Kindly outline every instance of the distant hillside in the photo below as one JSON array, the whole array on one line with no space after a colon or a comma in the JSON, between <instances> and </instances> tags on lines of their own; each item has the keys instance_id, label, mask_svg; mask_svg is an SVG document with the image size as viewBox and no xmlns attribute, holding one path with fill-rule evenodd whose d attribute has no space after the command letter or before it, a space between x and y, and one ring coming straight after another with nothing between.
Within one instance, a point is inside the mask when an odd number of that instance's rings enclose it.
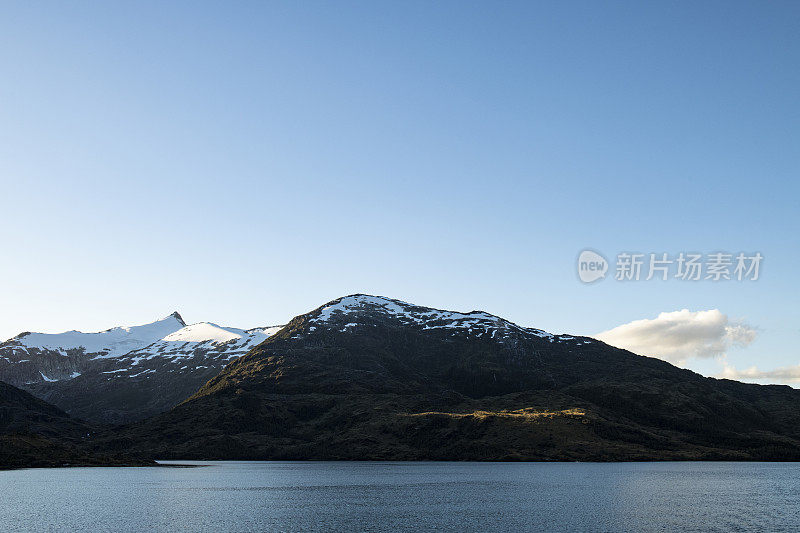
<instances>
[{"instance_id":1,"label":"distant hillside","mask_svg":"<svg viewBox=\"0 0 800 533\"><path fill-rule=\"evenodd\" d=\"M184 403L166 413L102 436L93 449L128 449L162 458L229 459L643 460L683 459L800 460L800 391L781 386L760 386L707 378L656 359L639 356L592 339L525 328L484 312L459 313L430 309L382 297L355 295L341 298L292 320L286 327L231 364Z\"/></svg>"},{"instance_id":2,"label":"distant hillside","mask_svg":"<svg viewBox=\"0 0 800 533\"><path fill-rule=\"evenodd\" d=\"M90 465L134 465L150 464L149 461L136 460L116 453L91 453L86 451L86 444L97 432L96 428L84 422L70 418L67 414L53 406L36 398L29 394L5 383L0 382L0 468Z\"/></svg>"}]
</instances>

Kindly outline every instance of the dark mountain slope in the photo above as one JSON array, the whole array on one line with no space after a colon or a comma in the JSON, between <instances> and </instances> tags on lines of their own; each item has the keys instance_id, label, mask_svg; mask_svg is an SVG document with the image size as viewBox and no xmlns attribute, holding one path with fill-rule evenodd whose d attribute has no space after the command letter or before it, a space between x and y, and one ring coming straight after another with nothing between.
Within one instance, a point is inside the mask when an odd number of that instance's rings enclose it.
<instances>
[{"instance_id":1,"label":"dark mountain slope","mask_svg":"<svg viewBox=\"0 0 800 533\"><path fill-rule=\"evenodd\" d=\"M9 468L78 465L112 465L149 464L149 461L140 461L117 455L90 453L85 450L87 441L97 432L96 428L84 422L71 418L61 410L25 392L0 381L0 468Z\"/></svg>"},{"instance_id":2,"label":"dark mountain slope","mask_svg":"<svg viewBox=\"0 0 800 533\"><path fill-rule=\"evenodd\" d=\"M519 326L483 312L457 313L434 310L384 298L356 294L338 300L291 321L285 328L228 366L187 401L171 411L101 439L103 449L131 449L163 458L290 459L623 460L666 459L800 459L800 392L788 387L751 385L708 378L586 338L551 334Z\"/></svg>"}]
</instances>

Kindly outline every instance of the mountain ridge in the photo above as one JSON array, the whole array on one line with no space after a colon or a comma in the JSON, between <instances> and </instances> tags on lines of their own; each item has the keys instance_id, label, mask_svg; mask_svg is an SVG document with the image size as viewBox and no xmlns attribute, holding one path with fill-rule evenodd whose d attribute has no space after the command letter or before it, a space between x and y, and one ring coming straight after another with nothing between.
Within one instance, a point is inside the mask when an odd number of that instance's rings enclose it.
<instances>
[{"instance_id":1,"label":"mountain ridge","mask_svg":"<svg viewBox=\"0 0 800 533\"><path fill-rule=\"evenodd\" d=\"M796 460L800 457L800 392L785 386L761 386L704 377L658 359L636 355L587 337L556 335L532 328L524 328L484 312L459 313L422 307L389 298L358 294L339 298L291 320L283 329L235 360L179 405L161 415L133 424L101 440L100 446L124 444L139 453L168 458L220 459L527 460Z\"/></svg>"}]
</instances>

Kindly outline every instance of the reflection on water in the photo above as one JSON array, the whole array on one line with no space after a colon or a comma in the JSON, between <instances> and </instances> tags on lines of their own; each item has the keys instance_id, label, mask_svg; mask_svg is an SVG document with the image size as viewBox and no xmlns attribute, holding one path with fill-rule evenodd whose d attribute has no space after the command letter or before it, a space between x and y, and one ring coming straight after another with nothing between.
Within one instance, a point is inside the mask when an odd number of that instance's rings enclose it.
<instances>
[{"instance_id":1,"label":"reflection on water","mask_svg":"<svg viewBox=\"0 0 800 533\"><path fill-rule=\"evenodd\" d=\"M522 463L265 462L192 462L203 467L37 469L0 472L0 528L13 531L90 529L94 531L166 531L177 530L242 531L265 530L294 531L322 530L369 531L394 531L401 529L477 531L800 531L800 465L793 463Z\"/></svg>"}]
</instances>

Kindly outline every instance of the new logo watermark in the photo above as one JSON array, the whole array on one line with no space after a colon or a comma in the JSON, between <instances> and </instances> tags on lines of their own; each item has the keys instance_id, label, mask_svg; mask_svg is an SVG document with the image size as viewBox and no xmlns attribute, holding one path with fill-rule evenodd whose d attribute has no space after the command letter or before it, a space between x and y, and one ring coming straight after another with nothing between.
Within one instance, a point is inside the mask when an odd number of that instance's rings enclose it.
<instances>
[{"instance_id":1,"label":"new logo watermark","mask_svg":"<svg viewBox=\"0 0 800 533\"><path fill-rule=\"evenodd\" d=\"M618 281L648 281L654 279L665 281L674 279L682 281L755 281L759 279L763 257L759 252L749 253L742 252L736 253L716 252L704 254L691 252L667 253L648 253L622 252L617 254L614 269L614 279ZM608 262L602 254L593 250L587 249L580 252L577 263L578 277L583 283L591 283L605 278L610 267Z\"/></svg>"},{"instance_id":2,"label":"new logo watermark","mask_svg":"<svg viewBox=\"0 0 800 533\"><path fill-rule=\"evenodd\" d=\"M592 250L584 250L579 254L578 261L578 275L581 281L585 283L591 283L605 278L608 268L608 261L600 254Z\"/></svg>"}]
</instances>

